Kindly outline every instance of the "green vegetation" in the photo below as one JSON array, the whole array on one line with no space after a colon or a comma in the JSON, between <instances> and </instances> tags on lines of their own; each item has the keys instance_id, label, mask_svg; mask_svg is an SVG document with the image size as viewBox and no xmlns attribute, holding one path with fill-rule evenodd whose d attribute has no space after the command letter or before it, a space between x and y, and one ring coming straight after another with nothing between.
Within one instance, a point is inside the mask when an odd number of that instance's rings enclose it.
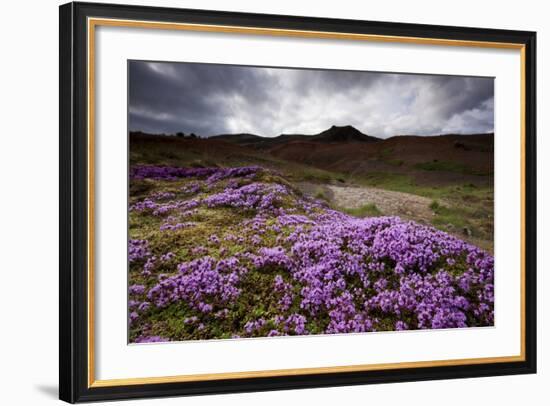
<instances>
[{"instance_id":1,"label":"green vegetation","mask_svg":"<svg viewBox=\"0 0 550 406\"><path fill-rule=\"evenodd\" d=\"M379 160L389 165L398 167L403 166L405 162L402 159L392 158L391 157L394 151L393 148L386 148L379 152L378 159Z\"/></svg>"},{"instance_id":2,"label":"green vegetation","mask_svg":"<svg viewBox=\"0 0 550 406\"><path fill-rule=\"evenodd\" d=\"M457 234L461 233L465 237L469 237L476 239L476 243L485 249L492 251L493 228L493 210L492 205L472 204L474 205L461 205L455 202L450 201L445 205L434 199L429 207L435 213L431 223L441 230Z\"/></svg>"},{"instance_id":3,"label":"green vegetation","mask_svg":"<svg viewBox=\"0 0 550 406\"><path fill-rule=\"evenodd\" d=\"M467 201L468 199L475 200L490 198L492 199L493 192L492 187L482 186L478 187L471 183L460 185L435 186L421 185L417 184L413 177L405 174L385 172L372 172L364 176L351 178L347 181L350 183L356 183L362 185L375 187L388 190L414 194L434 199L454 199Z\"/></svg>"},{"instance_id":4,"label":"green vegetation","mask_svg":"<svg viewBox=\"0 0 550 406\"><path fill-rule=\"evenodd\" d=\"M338 175L332 172L326 171L312 167L302 166L295 164L286 164L283 170L287 176L291 179L295 181L305 181L317 183L329 183L338 179Z\"/></svg>"},{"instance_id":5,"label":"green vegetation","mask_svg":"<svg viewBox=\"0 0 550 406\"><path fill-rule=\"evenodd\" d=\"M437 171L458 173L465 174L477 175L481 176L484 175L488 175L491 173L486 173L474 170L470 167L460 163L449 161L432 160L434 161L423 162L415 164L413 168L428 171Z\"/></svg>"},{"instance_id":6,"label":"green vegetation","mask_svg":"<svg viewBox=\"0 0 550 406\"><path fill-rule=\"evenodd\" d=\"M430 208L434 211L435 216L432 222L435 225L446 226L450 225L457 228L461 228L467 226L469 223L467 219L469 217L473 214L469 208L463 207L450 206L450 207L445 206L441 205L438 201L434 201L430 204Z\"/></svg>"},{"instance_id":7,"label":"green vegetation","mask_svg":"<svg viewBox=\"0 0 550 406\"><path fill-rule=\"evenodd\" d=\"M429 208L435 212L441 207L438 201L434 200L429 206Z\"/></svg>"},{"instance_id":8,"label":"green vegetation","mask_svg":"<svg viewBox=\"0 0 550 406\"><path fill-rule=\"evenodd\" d=\"M383 214L374 203L370 203L357 208L346 208L342 210L345 212L353 216L362 218L367 217L379 216Z\"/></svg>"},{"instance_id":9,"label":"green vegetation","mask_svg":"<svg viewBox=\"0 0 550 406\"><path fill-rule=\"evenodd\" d=\"M329 201L329 199L326 195L323 189L319 188L315 194L315 196L318 200L319 199L326 201Z\"/></svg>"},{"instance_id":10,"label":"green vegetation","mask_svg":"<svg viewBox=\"0 0 550 406\"><path fill-rule=\"evenodd\" d=\"M389 159L385 161L385 162L390 165L399 167L403 165L404 163L404 161L400 159Z\"/></svg>"},{"instance_id":11,"label":"green vegetation","mask_svg":"<svg viewBox=\"0 0 550 406\"><path fill-rule=\"evenodd\" d=\"M404 174L385 172L370 172L369 174L359 177L355 177L354 181L362 185L377 187L389 190L400 191L410 193L417 188L412 177Z\"/></svg>"},{"instance_id":12,"label":"green vegetation","mask_svg":"<svg viewBox=\"0 0 550 406\"><path fill-rule=\"evenodd\" d=\"M381 150L379 154L379 158L380 160L384 160L389 159L393 152L393 148L386 148L382 150Z\"/></svg>"},{"instance_id":13,"label":"green vegetation","mask_svg":"<svg viewBox=\"0 0 550 406\"><path fill-rule=\"evenodd\" d=\"M429 171L441 171L461 173L468 173L469 169L465 165L458 163L449 161L445 161L433 160L433 161L418 163L414 165L414 168Z\"/></svg>"}]
</instances>

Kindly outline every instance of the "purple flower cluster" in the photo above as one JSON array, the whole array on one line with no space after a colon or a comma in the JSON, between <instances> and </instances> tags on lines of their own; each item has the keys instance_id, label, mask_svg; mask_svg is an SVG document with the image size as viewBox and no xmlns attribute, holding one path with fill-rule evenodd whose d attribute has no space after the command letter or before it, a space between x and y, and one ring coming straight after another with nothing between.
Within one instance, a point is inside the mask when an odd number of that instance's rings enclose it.
<instances>
[{"instance_id":1,"label":"purple flower cluster","mask_svg":"<svg viewBox=\"0 0 550 406\"><path fill-rule=\"evenodd\" d=\"M251 166L249 167L223 168L216 171L206 179L206 184L213 184L219 181L224 179L231 178L250 177L254 175L258 172L262 170L262 168L257 166Z\"/></svg>"},{"instance_id":2,"label":"purple flower cluster","mask_svg":"<svg viewBox=\"0 0 550 406\"><path fill-rule=\"evenodd\" d=\"M232 168L189 168L165 166L143 165L135 165L130 168L130 179L176 180L179 178L203 178L208 177L207 182L214 183L220 180L231 177L244 177L254 174L263 168L256 166Z\"/></svg>"},{"instance_id":3,"label":"purple flower cluster","mask_svg":"<svg viewBox=\"0 0 550 406\"><path fill-rule=\"evenodd\" d=\"M164 166L144 165L135 165L130 168L130 179L134 180L137 179L172 180L176 180L179 178L187 178L194 177L203 178L211 175L216 172L216 168L188 168Z\"/></svg>"},{"instance_id":4,"label":"purple flower cluster","mask_svg":"<svg viewBox=\"0 0 550 406\"><path fill-rule=\"evenodd\" d=\"M148 242L145 240L134 239L130 239L128 243L128 257L130 263L143 260L147 258L150 254Z\"/></svg>"},{"instance_id":5,"label":"purple flower cluster","mask_svg":"<svg viewBox=\"0 0 550 406\"><path fill-rule=\"evenodd\" d=\"M272 210L280 204L283 196L288 194L288 190L285 186L276 184L266 184L257 182L236 188L227 188L223 191L212 195L206 198L203 202L209 207L218 207L222 206L246 209Z\"/></svg>"},{"instance_id":6,"label":"purple flower cluster","mask_svg":"<svg viewBox=\"0 0 550 406\"><path fill-rule=\"evenodd\" d=\"M406 222L394 217L375 218L323 224L301 234L291 248L294 266L288 270L303 287L301 307L311 316L327 312L331 320L329 332L345 332L385 328L380 319L407 321L408 328L438 328L465 327L477 321L481 324L493 324L493 258L477 248L443 232L411 222ZM467 286L463 278L475 278L475 283ZM453 268L448 263L449 257L457 264ZM468 272L454 274L462 268ZM405 324L398 324L402 329Z\"/></svg>"},{"instance_id":7,"label":"purple flower cluster","mask_svg":"<svg viewBox=\"0 0 550 406\"><path fill-rule=\"evenodd\" d=\"M238 296L240 292L237 286L241 275L247 272L246 268L240 266L238 258L230 258L217 261L213 258L207 256L196 260L178 265L178 275L162 279L159 283L149 290L147 296L157 307L162 308L174 302L185 301L187 305L204 313L210 313L215 306L219 307L231 302Z\"/></svg>"},{"instance_id":8,"label":"purple flower cluster","mask_svg":"<svg viewBox=\"0 0 550 406\"><path fill-rule=\"evenodd\" d=\"M149 343L166 342L170 341L169 339L159 336L140 336L136 338L134 342L137 343Z\"/></svg>"}]
</instances>

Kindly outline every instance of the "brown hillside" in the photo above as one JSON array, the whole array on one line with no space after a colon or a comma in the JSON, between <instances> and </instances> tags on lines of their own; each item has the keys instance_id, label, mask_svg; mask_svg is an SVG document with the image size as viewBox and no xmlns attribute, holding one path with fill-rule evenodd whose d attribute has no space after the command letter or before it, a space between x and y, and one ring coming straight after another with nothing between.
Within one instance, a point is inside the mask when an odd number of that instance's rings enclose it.
<instances>
[{"instance_id":1,"label":"brown hillside","mask_svg":"<svg viewBox=\"0 0 550 406\"><path fill-rule=\"evenodd\" d=\"M312 140L292 140L273 144L260 149L255 146L241 144L222 138L195 139L134 133L130 137L131 162L142 161L171 164L211 165L257 164L280 168L286 165L296 165L316 168L338 173L362 177L395 174L410 177L419 185L440 185L457 184L492 185L494 159L493 150L494 139L493 134L463 135L448 135L424 137L418 136L398 136L375 142L320 142Z\"/></svg>"},{"instance_id":2,"label":"brown hillside","mask_svg":"<svg viewBox=\"0 0 550 406\"><path fill-rule=\"evenodd\" d=\"M309 142L292 142L276 146L270 149L269 153L279 158L292 161L303 162L320 168L343 172L358 172L388 170L400 172L399 168L403 169L408 167L423 166L429 168L432 162L438 170L453 172L461 171L467 174L490 174L493 170L493 134L484 134L482 135L450 135L429 137L409 136L400 136L373 143L353 143L325 144Z\"/></svg>"}]
</instances>

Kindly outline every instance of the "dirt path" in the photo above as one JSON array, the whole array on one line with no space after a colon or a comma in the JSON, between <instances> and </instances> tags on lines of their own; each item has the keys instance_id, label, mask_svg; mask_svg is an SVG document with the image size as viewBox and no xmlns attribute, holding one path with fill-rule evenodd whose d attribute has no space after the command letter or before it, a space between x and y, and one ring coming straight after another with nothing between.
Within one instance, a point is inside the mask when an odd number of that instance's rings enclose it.
<instances>
[{"instance_id":1,"label":"dirt path","mask_svg":"<svg viewBox=\"0 0 550 406\"><path fill-rule=\"evenodd\" d=\"M369 204L374 204L380 210L383 215L395 215L415 220L424 223L430 223L433 216L433 212L429 207L432 200L428 198L407 193L385 190L372 187L358 186L320 185L308 183L303 183L298 186L305 193L314 196L321 193L334 205L338 207L351 209L360 207Z\"/></svg>"}]
</instances>

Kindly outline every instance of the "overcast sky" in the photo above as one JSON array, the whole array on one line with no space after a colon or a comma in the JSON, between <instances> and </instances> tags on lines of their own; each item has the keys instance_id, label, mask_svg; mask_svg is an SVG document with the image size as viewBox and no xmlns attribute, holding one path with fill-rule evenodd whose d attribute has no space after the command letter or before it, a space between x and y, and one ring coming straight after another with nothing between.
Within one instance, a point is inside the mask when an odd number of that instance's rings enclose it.
<instances>
[{"instance_id":1,"label":"overcast sky","mask_svg":"<svg viewBox=\"0 0 550 406\"><path fill-rule=\"evenodd\" d=\"M447 133L465 133L492 132L494 127L494 83L493 78L375 73L369 72L266 68L222 65L131 61L129 67L129 130L156 133L194 132L201 137L227 133L250 133L270 137L285 133L316 134L334 125L352 125L364 133L383 138L404 134L431 135Z\"/></svg>"}]
</instances>

